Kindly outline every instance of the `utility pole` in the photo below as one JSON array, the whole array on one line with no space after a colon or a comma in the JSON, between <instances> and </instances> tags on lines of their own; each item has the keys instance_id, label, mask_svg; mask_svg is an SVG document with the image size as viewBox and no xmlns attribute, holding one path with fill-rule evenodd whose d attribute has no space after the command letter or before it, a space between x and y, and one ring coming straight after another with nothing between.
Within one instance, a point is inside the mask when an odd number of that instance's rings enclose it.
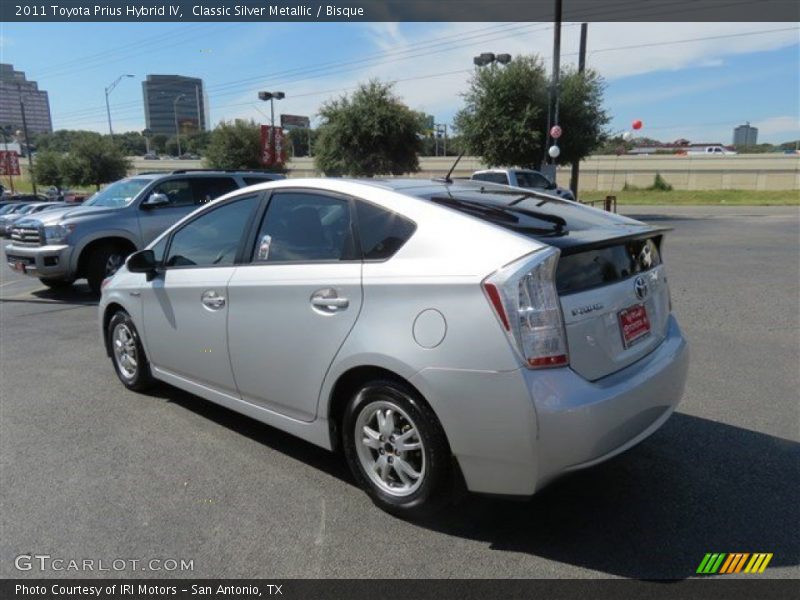
<instances>
[{"instance_id":1,"label":"utility pole","mask_svg":"<svg viewBox=\"0 0 800 600\"><path fill-rule=\"evenodd\" d=\"M132 78L136 76L129 74L123 74L118 77L115 81L105 88L105 97L109 130L109 134L113 139L113 133L112 128L110 108L109 100L109 96L123 78Z\"/></svg>"},{"instance_id":2,"label":"utility pole","mask_svg":"<svg viewBox=\"0 0 800 600\"><path fill-rule=\"evenodd\" d=\"M589 23L582 23L581 28L579 54L578 72L582 75L585 71L588 25ZM579 160L572 163L570 187L575 198L578 199L579 167L580 169Z\"/></svg>"},{"instance_id":3,"label":"utility pole","mask_svg":"<svg viewBox=\"0 0 800 600\"><path fill-rule=\"evenodd\" d=\"M558 124L559 98L560 58L561 34L562 10L562 0L555 0L554 31L553 61L548 108L548 115L545 147L544 152L543 164L547 164L548 160L548 152L551 142L550 130L553 124Z\"/></svg>"},{"instance_id":4,"label":"utility pole","mask_svg":"<svg viewBox=\"0 0 800 600\"><path fill-rule=\"evenodd\" d=\"M28 160L29 170L29 175L32 185L32 189L34 196L37 192L37 189L34 175L33 164L30 147L30 140L28 132L25 107L22 97L21 86L18 87L20 94L19 101L23 125L23 131L25 140L26 152Z\"/></svg>"}]
</instances>

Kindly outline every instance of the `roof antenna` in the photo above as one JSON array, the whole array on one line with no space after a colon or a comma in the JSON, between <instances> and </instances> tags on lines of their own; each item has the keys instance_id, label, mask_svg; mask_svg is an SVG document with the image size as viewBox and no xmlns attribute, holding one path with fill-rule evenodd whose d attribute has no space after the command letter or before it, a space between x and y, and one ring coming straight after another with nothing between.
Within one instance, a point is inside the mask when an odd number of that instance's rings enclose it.
<instances>
[{"instance_id":1,"label":"roof antenna","mask_svg":"<svg viewBox=\"0 0 800 600\"><path fill-rule=\"evenodd\" d=\"M453 183L451 176L456 167L463 156L464 156L465 150L463 150L458 156L453 164L447 173L443 178L434 178L435 181L442 181L446 183Z\"/></svg>"}]
</instances>

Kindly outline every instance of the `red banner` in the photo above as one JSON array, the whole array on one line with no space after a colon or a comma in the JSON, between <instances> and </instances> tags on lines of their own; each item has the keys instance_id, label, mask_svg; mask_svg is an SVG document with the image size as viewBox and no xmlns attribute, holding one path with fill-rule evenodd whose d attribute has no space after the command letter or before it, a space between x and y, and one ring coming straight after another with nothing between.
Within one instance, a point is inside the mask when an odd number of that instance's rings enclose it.
<instances>
[{"instance_id":1,"label":"red banner","mask_svg":"<svg viewBox=\"0 0 800 600\"><path fill-rule=\"evenodd\" d=\"M0 151L0 176L6 176L11 175L16 176L20 176L19 158L16 151Z\"/></svg>"},{"instance_id":2,"label":"red banner","mask_svg":"<svg viewBox=\"0 0 800 600\"><path fill-rule=\"evenodd\" d=\"M284 164L286 159L283 130L278 127L272 128L266 125L261 125L261 148L262 164L266 167L280 166Z\"/></svg>"}]
</instances>

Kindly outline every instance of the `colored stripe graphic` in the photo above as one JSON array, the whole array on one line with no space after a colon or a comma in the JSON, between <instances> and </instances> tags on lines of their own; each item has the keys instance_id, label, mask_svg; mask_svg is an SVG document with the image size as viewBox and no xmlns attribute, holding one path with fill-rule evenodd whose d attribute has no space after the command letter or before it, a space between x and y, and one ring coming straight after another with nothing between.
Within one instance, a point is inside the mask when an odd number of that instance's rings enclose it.
<instances>
[{"instance_id":1,"label":"colored stripe graphic","mask_svg":"<svg viewBox=\"0 0 800 600\"><path fill-rule=\"evenodd\" d=\"M738 573L742 568L749 554L750 553L730 553L727 559L720 570L720 574L727 574Z\"/></svg>"},{"instance_id":2,"label":"colored stripe graphic","mask_svg":"<svg viewBox=\"0 0 800 600\"><path fill-rule=\"evenodd\" d=\"M747 573L763 573L773 556L773 553L754 553L744 572Z\"/></svg>"},{"instance_id":3,"label":"colored stripe graphic","mask_svg":"<svg viewBox=\"0 0 800 600\"><path fill-rule=\"evenodd\" d=\"M773 553L706 553L696 571L697 574L733 574L742 572L743 568L745 573L763 573L773 557Z\"/></svg>"},{"instance_id":4,"label":"colored stripe graphic","mask_svg":"<svg viewBox=\"0 0 800 600\"><path fill-rule=\"evenodd\" d=\"M722 562L726 558L726 553L707 553L696 572L702 574L716 574Z\"/></svg>"}]
</instances>

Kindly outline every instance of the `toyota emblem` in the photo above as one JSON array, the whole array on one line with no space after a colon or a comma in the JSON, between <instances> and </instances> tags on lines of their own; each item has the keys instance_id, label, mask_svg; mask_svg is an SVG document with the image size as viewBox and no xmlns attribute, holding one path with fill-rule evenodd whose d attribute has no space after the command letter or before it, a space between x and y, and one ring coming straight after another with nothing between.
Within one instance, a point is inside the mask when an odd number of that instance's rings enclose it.
<instances>
[{"instance_id":1,"label":"toyota emblem","mask_svg":"<svg viewBox=\"0 0 800 600\"><path fill-rule=\"evenodd\" d=\"M648 286L645 278L641 276L637 276L634 282L634 289L636 297L640 300L644 300L648 294Z\"/></svg>"}]
</instances>

